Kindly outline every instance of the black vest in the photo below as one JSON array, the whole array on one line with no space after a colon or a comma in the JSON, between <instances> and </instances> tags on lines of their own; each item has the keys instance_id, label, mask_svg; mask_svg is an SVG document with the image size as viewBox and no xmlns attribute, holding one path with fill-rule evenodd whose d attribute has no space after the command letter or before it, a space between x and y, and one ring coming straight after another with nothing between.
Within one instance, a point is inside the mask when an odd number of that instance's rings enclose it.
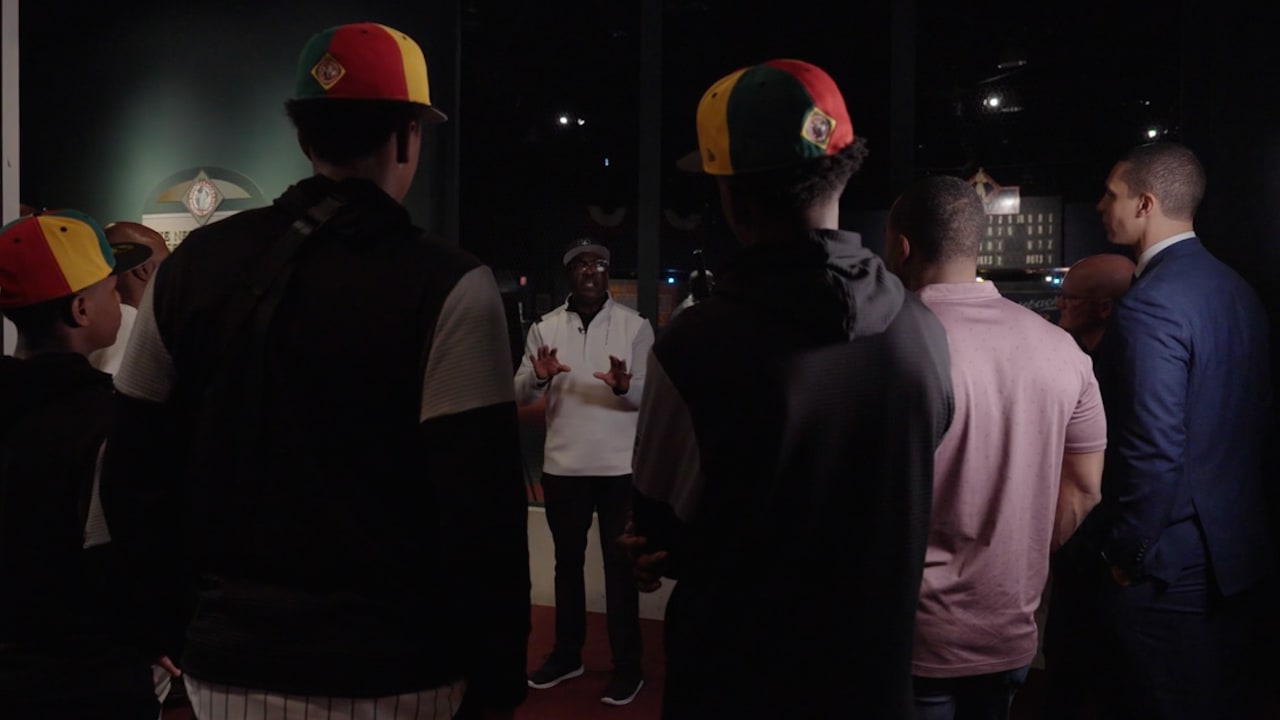
<instances>
[{"instance_id":1,"label":"black vest","mask_svg":"<svg viewBox=\"0 0 1280 720\"><path fill-rule=\"evenodd\" d=\"M445 629L429 629L441 593L428 582L438 564L436 507L421 450L420 410L423 379L436 320L444 301L459 279L481 263L458 249L427 239L398 204L367 181L335 183L319 176L298 184L273 206L241 213L187 237L181 265L170 259L154 285L157 324L177 373L173 402L184 428L183 467L190 510L189 543L200 578L201 611L188 633L188 660L222 677L237 674L229 658L244 661L246 643L265 649L289 645L289 653L306 657L308 641L334 656L334 648L349 648L349 658L379 657L387 662L343 662L343 667L309 668L309 682L330 687L356 682L377 692L379 681L396 688L405 672L430 675L427 635L446 645ZM299 247L287 284L258 344L244 334L225 339L223 319L234 292L249 278L304 207L335 191L340 192L347 203ZM264 669L290 664L287 658L260 657ZM373 684L352 677L354 665L368 675Z\"/></svg>"}]
</instances>

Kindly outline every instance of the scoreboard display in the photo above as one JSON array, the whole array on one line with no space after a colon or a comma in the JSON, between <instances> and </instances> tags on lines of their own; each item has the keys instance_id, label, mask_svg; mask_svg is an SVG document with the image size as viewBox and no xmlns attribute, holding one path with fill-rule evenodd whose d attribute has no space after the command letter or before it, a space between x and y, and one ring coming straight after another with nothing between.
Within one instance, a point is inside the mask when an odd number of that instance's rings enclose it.
<instances>
[{"instance_id":1,"label":"scoreboard display","mask_svg":"<svg viewBox=\"0 0 1280 720\"><path fill-rule=\"evenodd\" d=\"M1056 267L1062 265L1062 203L1060 197L1024 197L1019 198L1014 212L988 212L986 228L979 242L978 257L978 269L1007 270L1030 270Z\"/></svg>"}]
</instances>

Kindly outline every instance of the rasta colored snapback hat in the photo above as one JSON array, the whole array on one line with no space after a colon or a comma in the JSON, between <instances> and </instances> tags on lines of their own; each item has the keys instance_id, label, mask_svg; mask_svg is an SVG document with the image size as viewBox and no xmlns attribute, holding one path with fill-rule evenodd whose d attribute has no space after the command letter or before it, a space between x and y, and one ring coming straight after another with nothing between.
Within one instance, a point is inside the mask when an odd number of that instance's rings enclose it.
<instances>
[{"instance_id":1,"label":"rasta colored snapback hat","mask_svg":"<svg viewBox=\"0 0 1280 720\"><path fill-rule=\"evenodd\" d=\"M681 158L677 166L684 170L726 176L783 168L837 153L854 142L854 133L842 95L832 78L820 68L804 61L789 59L776 59L735 71L717 81L704 94L697 108L698 151Z\"/></svg>"},{"instance_id":2,"label":"rasta colored snapback hat","mask_svg":"<svg viewBox=\"0 0 1280 720\"><path fill-rule=\"evenodd\" d=\"M89 215L73 210L59 210L34 214L14 221L0 228L0 308L17 308L30 306L74 294L112 275L127 271L146 261L152 250L142 244L113 252L101 227Z\"/></svg>"},{"instance_id":3,"label":"rasta colored snapback hat","mask_svg":"<svg viewBox=\"0 0 1280 720\"><path fill-rule=\"evenodd\" d=\"M447 119L443 113L431 106L427 68L423 52L416 42L401 31L376 23L357 23L333 27L313 35L305 45L300 55L297 70L295 99L387 100L416 103L428 107L428 121L442 122Z\"/></svg>"}]
</instances>

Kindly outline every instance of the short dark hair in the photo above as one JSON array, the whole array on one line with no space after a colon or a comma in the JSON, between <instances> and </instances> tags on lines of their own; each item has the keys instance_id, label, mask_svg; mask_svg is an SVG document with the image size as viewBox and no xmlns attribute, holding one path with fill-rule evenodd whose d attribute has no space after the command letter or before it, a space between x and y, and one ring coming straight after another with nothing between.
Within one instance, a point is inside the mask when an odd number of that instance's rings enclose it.
<instances>
[{"instance_id":1,"label":"short dark hair","mask_svg":"<svg viewBox=\"0 0 1280 720\"><path fill-rule=\"evenodd\" d=\"M962 259L976 258L978 245L986 221L984 205L976 190L967 182L957 177L938 175L924 178L914 183L902 192L890 211L888 223L892 231L907 237L913 254L919 253L923 260L930 263Z\"/></svg>"},{"instance_id":2,"label":"short dark hair","mask_svg":"<svg viewBox=\"0 0 1280 720\"><path fill-rule=\"evenodd\" d=\"M74 293L63 297L23 307L5 309L2 314L12 321L20 336L33 344L44 344L54 339L58 328L75 326L72 304L78 293Z\"/></svg>"},{"instance_id":3,"label":"short dark hair","mask_svg":"<svg viewBox=\"0 0 1280 720\"><path fill-rule=\"evenodd\" d=\"M803 209L842 191L851 176L859 170L867 154L866 141L859 136L848 146L833 155L814 159L792 167L748 173L721 178L734 190L751 193L767 202L791 209Z\"/></svg>"},{"instance_id":4,"label":"short dark hair","mask_svg":"<svg viewBox=\"0 0 1280 720\"><path fill-rule=\"evenodd\" d=\"M1120 176L1134 195L1148 193L1157 198L1164 213L1169 218L1179 220L1192 220L1205 193L1206 177L1202 166L1193 152L1183 145L1168 140L1138 146L1130 150L1120 161L1126 165Z\"/></svg>"},{"instance_id":5,"label":"short dark hair","mask_svg":"<svg viewBox=\"0 0 1280 720\"><path fill-rule=\"evenodd\" d=\"M427 108L422 105L405 101L350 100L327 98L295 99L286 102L286 111L298 132L300 144L308 154L338 165L345 165L372 153L394 134L398 135L403 149L410 123L423 123Z\"/></svg>"}]
</instances>

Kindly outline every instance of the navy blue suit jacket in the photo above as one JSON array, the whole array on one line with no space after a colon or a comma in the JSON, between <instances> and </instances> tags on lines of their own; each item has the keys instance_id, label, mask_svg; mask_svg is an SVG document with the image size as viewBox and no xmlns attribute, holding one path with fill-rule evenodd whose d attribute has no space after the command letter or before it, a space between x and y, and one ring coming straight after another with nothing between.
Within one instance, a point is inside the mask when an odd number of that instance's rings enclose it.
<instances>
[{"instance_id":1,"label":"navy blue suit jacket","mask_svg":"<svg viewBox=\"0 0 1280 720\"><path fill-rule=\"evenodd\" d=\"M1103 551L1108 560L1135 577L1149 576L1173 583L1181 569L1208 560L1220 590L1227 596L1249 588L1270 570L1273 550L1269 535L1262 450L1270 411L1268 328L1261 303L1251 287L1193 238L1176 243L1154 256L1127 294L1116 304L1108 331L1098 350L1098 376L1107 411L1109 440L1103 486Z\"/></svg>"}]
</instances>

